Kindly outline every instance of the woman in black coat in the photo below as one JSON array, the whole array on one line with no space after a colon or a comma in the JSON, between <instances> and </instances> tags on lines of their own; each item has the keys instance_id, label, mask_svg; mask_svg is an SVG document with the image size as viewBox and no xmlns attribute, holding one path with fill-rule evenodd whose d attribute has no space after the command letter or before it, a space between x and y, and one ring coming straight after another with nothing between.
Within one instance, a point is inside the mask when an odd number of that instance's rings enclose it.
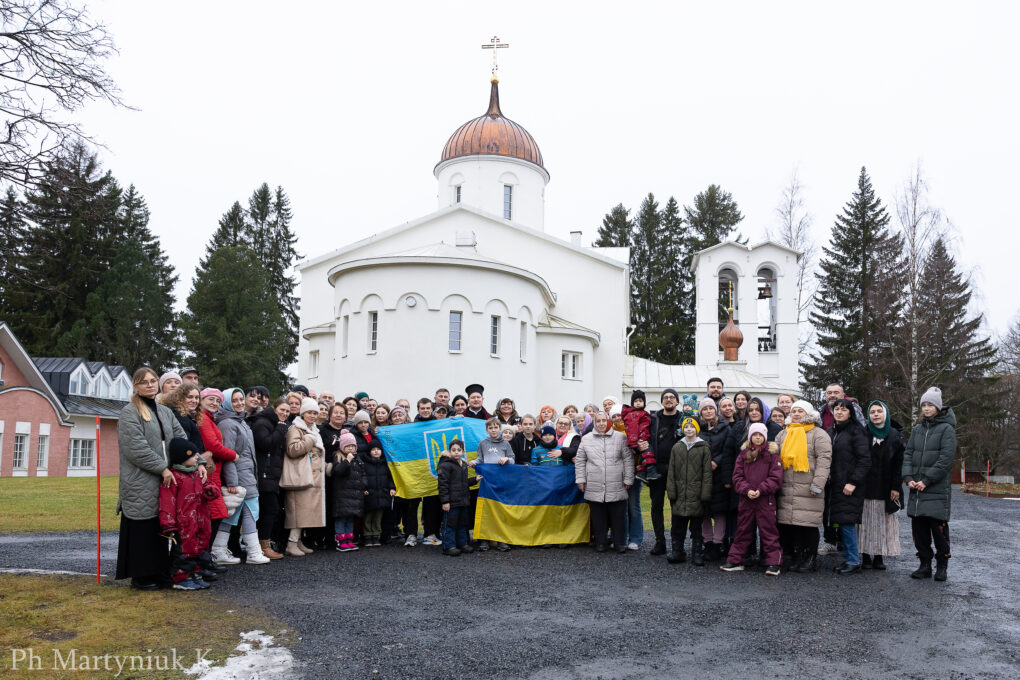
<instances>
[{"instance_id":1,"label":"woman in black coat","mask_svg":"<svg viewBox=\"0 0 1020 680\"><path fill-rule=\"evenodd\" d=\"M282 526L278 526L282 513L282 504L279 482L282 475L286 446L286 437L289 426L290 408L285 397L275 400L271 408L264 409L253 416L251 426L255 448L259 497L259 517L257 521L259 539L263 554L271 559L280 559L283 555L272 548L271 541L275 534L281 539Z\"/></svg>"},{"instance_id":2,"label":"woman in black coat","mask_svg":"<svg viewBox=\"0 0 1020 680\"><path fill-rule=\"evenodd\" d=\"M899 531L899 525L895 513L902 508L902 468L905 445L901 432L902 426L891 418L888 407L883 401L871 401L867 411L871 458L871 466L865 479L863 513L859 529L859 548L862 553L862 568L885 569L883 556L897 556L901 554Z\"/></svg>"},{"instance_id":3,"label":"woman in black coat","mask_svg":"<svg viewBox=\"0 0 1020 680\"><path fill-rule=\"evenodd\" d=\"M712 561L720 559L726 533L726 515L729 510L732 482L732 477L735 461L730 455L729 440L730 423L720 420L715 402L710 398L705 398L700 402L699 414L702 424L700 437L709 444L712 458L712 490L707 513L702 525L702 531L704 538L705 560Z\"/></svg>"},{"instance_id":4,"label":"woman in black coat","mask_svg":"<svg viewBox=\"0 0 1020 680\"><path fill-rule=\"evenodd\" d=\"M852 403L845 399L840 399L831 407L835 423L828 431L832 441L832 457L829 480L826 491L830 499L827 524L838 524L843 545L844 563L834 570L842 576L861 572L861 562L858 545L857 524L861 522L864 500L864 486L871 464L871 454L866 430L853 417L854 409Z\"/></svg>"}]
</instances>

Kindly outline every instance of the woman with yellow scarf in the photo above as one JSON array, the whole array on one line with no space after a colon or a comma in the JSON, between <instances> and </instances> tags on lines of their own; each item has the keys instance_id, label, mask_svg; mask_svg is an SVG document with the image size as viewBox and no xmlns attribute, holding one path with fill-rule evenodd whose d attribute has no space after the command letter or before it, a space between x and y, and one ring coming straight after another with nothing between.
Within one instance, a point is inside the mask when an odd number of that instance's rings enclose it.
<instances>
[{"instance_id":1,"label":"woman with yellow scarf","mask_svg":"<svg viewBox=\"0 0 1020 680\"><path fill-rule=\"evenodd\" d=\"M781 494L778 498L777 519L784 561L791 571L801 573L815 571L819 537L824 508L824 490L830 469L832 452L830 436L821 428L819 414L809 402L800 399L792 405L786 429L777 436L775 441L780 448L780 461L783 468L783 484Z\"/></svg>"}]
</instances>

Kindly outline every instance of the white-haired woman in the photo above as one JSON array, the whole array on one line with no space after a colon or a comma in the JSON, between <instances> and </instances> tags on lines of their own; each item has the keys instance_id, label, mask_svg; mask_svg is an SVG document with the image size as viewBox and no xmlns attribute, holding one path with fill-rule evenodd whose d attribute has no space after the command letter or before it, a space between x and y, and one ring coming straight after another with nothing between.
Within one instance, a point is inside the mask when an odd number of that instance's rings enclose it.
<instances>
[{"instance_id":1,"label":"white-haired woman","mask_svg":"<svg viewBox=\"0 0 1020 680\"><path fill-rule=\"evenodd\" d=\"M304 459L309 458L312 476L312 486L302 489L290 489L285 491L285 528L290 531L285 555L297 557L314 552L301 542L301 529L325 527L325 465L323 441L315 423L319 415L318 402L308 397L302 399L298 414L287 433L285 466L305 465Z\"/></svg>"},{"instance_id":2,"label":"white-haired woman","mask_svg":"<svg viewBox=\"0 0 1020 680\"><path fill-rule=\"evenodd\" d=\"M634 462L632 454L626 445L626 436L610 427L609 417L603 410L595 415L593 431L582 438L575 459L575 480L589 505L591 513L591 528L594 535L597 552L605 552L607 548L607 530L612 527L614 549L619 553L625 553L627 549L625 541L626 529L626 510L629 488L634 484Z\"/></svg>"},{"instance_id":3,"label":"white-haired woman","mask_svg":"<svg viewBox=\"0 0 1020 680\"><path fill-rule=\"evenodd\" d=\"M820 529L824 511L824 490L829 473L832 455L831 439L821 426L820 415L808 401L798 400L792 406L788 425L776 438L783 470L782 494L778 498L777 519L784 559L795 572L815 572Z\"/></svg>"}]
</instances>

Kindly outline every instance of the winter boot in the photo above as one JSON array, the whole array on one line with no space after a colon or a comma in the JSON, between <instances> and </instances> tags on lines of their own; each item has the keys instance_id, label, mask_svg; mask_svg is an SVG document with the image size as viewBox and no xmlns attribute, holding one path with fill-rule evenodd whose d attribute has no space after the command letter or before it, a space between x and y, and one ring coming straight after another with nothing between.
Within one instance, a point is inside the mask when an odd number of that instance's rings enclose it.
<instances>
[{"instance_id":1,"label":"winter boot","mask_svg":"<svg viewBox=\"0 0 1020 680\"><path fill-rule=\"evenodd\" d=\"M872 569L872 558L870 554L866 553L861 553L861 565L862 569Z\"/></svg>"},{"instance_id":2,"label":"winter boot","mask_svg":"<svg viewBox=\"0 0 1020 680\"><path fill-rule=\"evenodd\" d=\"M684 547L684 542L681 540L672 540L671 550L667 556L667 561L674 564L686 562L687 556Z\"/></svg>"},{"instance_id":3,"label":"winter boot","mask_svg":"<svg viewBox=\"0 0 1020 680\"><path fill-rule=\"evenodd\" d=\"M910 574L911 578L916 579L927 579L932 577L932 567L930 558L927 559L921 558L919 568Z\"/></svg>"},{"instance_id":4,"label":"winter boot","mask_svg":"<svg viewBox=\"0 0 1020 680\"><path fill-rule=\"evenodd\" d=\"M654 481L659 479L663 476L657 471L656 465L649 465L645 473L645 477L646 483Z\"/></svg>"},{"instance_id":5,"label":"winter boot","mask_svg":"<svg viewBox=\"0 0 1020 680\"><path fill-rule=\"evenodd\" d=\"M639 465L636 469L635 475L635 479L640 482L647 484L648 480L646 476L646 467L643 465Z\"/></svg>"},{"instance_id":6,"label":"winter boot","mask_svg":"<svg viewBox=\"0 0 1020 680\"><path fill-rule=\"evenodd\" d=\"M656 538L654 545L650 552L652 556L662 555L666 553L666 547L664 539Z\"/></svg>"},{"instance_id":7,"label":"winter boot","mask_svg":"<svg viewBox=\"0 0 1020 680\"><path fill-rule=\"evenodd\" d=\"M307 554L299 548L299 541L288 540L286 548L284 554L288 556L295 557L302 557Z\"/></svg>"},{"instance_id":8,"label":"winter boot","mask_svg":"<svg viewBox=\"0 0 1020 680\"><path fill-rule=\"evenodd\" d=\"M210 551L214 560L220 565L227 564L240 564L240 559L236 557L228 550L227 545L229 536L227 531L218 531L214 539L212 547Z\"/></svg>"},{"instance_id":9,"label":"winter boot","mask_svg":"<svg viewBox=\"0 0 1020 680\"><path fill-rule=\"evenodd\" d=\"M693 539L692 544L692 564L696 566L705 566L704 551L704 544L702 539Z\"/></svg>"},{"instance_id":10,"label":"winter boot","mask_svg":"<svg viewBox=\"0 0 1020 680\"><path fill-rule=\"evenodd\" d=\"M817 555L814 551L809 553L802 553L802 558L800 563L790 571L799 573L808 573L817 571Z\"/></svg>"},{"instance_id":11,"label":"winter boot","mask_svg":"<svg viewBox=\"0 0 1020 680\"><path fill-rule=\"evenodd\" d=\"M872 568L875 570L885 570L886 566L882 555L877 554L872 557Z\"/></svg>"},{"instance_id":12,"label":"winter boot","mask_svg":"<svg viewBox=\"0 0 1020 680\"><path fill-rule=\"evenodd\" d=\"M936 570L934 576L934 581L943 582L947 580L947 574L948 558L936 558Z\"/></svg>"},{"instance_id":13,"label":"winter boot","mask_svg":"<svg viewBox=\"0 0 1020 680\"><path fill-rule=\"evenodd\" d=\"M258 539L257 533L244 534L244 544L247 555L246 560L246 564L265 564L270 562L270 558L264 555Z\"/></svg>"},{"instance_id":14,"label":"winter boot","mask_svg":"<svg viewBox=\"0 0 1020 680\"><path fill-rule=\"evenodd\" d=\"M299 539L296 543L298 549L305 554L310 554L314 552L313 548L308 547Z\"/></svg>"},{"instance_id":15,"label":"winter boot","mask_svg":"<svg viewBox=\"0 0 1020 680\"><path fill-rule=\"evenodd\" d=\"M269 559L274 560L282 558L283 554L277 552L272 548L271 541L267 539L268 540L260 540L259 542L263 555Z\"/></svg>"},{"instance_id":16,"label":"winter boot","mask_svg":"<svg viewBox=\"0 0 1020 680\"><path fill-rule=\"evenodd\" d=\"M704 560L708 562L712 562L719 559L719 545L711 541L704 544Z\"/></svg>"},{"instance_id":17,"label":"winter boot","mask_svg":"<svg viewBox=\"0 0 1020 680\"><path fill-rule=\"evenodd\" d=\"M345 534L345 545L344 551L355 551L359 549L359 548L355 541L353 532Z\"/></svg>"}]
</instances>

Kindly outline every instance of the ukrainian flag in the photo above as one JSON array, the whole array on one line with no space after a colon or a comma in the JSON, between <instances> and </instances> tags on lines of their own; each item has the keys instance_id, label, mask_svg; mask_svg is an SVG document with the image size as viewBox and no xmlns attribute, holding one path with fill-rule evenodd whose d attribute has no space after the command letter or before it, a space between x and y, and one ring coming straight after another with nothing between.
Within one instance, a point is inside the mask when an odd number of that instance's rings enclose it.
<instances>
[{"instance_id":1,"label":"ukrainian flag","mask_svg":"<svg viewBox=\"0 0 1020 680\"><path fill-rule=\"evenodd\" d=\"M437 465L442 453L455 438L465 442L465 460L476 459L479 440L486 438L485 421L467 418L454 418L380 427L378 433L395 485L397 495L403 498L418 498L438 494Z\"/></svg>"},{"instance_id":2,"label":"ukrainian flag","mask_svg":"<svg viewBox=\"0 0 1020 680\"><path fill-rule=\"evenodd\" d=\"M550 467L485 464L475 468L481 479L475 516L474 535L475 539L495 541L518 545L531 545L585 543L589 542L589 508L575 482L575 466Z\"/></svg>"}]
</instances>

